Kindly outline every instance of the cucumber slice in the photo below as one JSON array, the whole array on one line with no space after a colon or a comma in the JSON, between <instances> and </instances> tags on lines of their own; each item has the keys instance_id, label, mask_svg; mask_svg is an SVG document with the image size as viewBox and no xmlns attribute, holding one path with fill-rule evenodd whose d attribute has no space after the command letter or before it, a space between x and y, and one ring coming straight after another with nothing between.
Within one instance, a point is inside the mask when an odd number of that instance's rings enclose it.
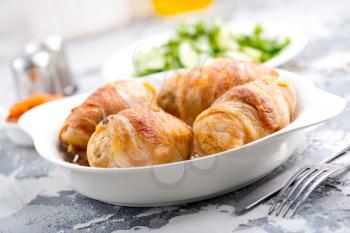
<instances>
[{"instance_id":1,"label":"cucumber slice","mask_svg":"<svg viewBox=\"0 0 350 233\"><path fill-rule=\"evenodd\" d=\"M219 48L223 50L237 50L239 49L239 45L237 41L235 39L232 32L229 28L225 27L222 27L219 31L216 37L216 42Z\"/></svg>"},{"instance_id":2,"label":"cucumber slice","mask_svg":"<svg viewBox=\"0 0 350 233\"><path fill-rule=\"evenodd\" d=\"M181 43L179 47L179 57L180 61L184 67L189 68L194 67L197 65L198 65L200 58L199 60L199 55L196 51L195 49L190 42L186 41L185 41Z\"/></svg>"},{"instance_id":3,"label":"cucumber slice","mask_svg":"<svg viewBox=\"0 0 350 233\"><path fill-rule=\"evenodd\" d=\"M254 59L250 56L241 52L237 51L227 51L223 53L222 56L234 59L246 61L253 61Z\"/></svg>"},{"instance_id":4,"label":"cucumber slice","mask_svg":"<svg viewBox=\"0 0 350 233\"><path fill-rule=\"evenodd\" d=\"M198 50L205 53L210 53L212 50L209 40L207 36L203 36L199 37L195 42L195 45Z\"/></svg>"},{"instance_id":5,"label":"cucumber slice","mask_svg":"<svg viewBox=\"0 0 350 233\"><path fill-rule=\"evenodd\" d=\"M245 45L242 49L242 52L251 57L255 60L258 61L260 60L263 54L261 51L256 49L252 47L246 46Z\"/></svg>"},{"instance_id":6,"label":"cucumber slice","mask_svg":"<svg viewBox=\"0 0 350 233\"><path fill-rule=\"evenodd\" d=\"M160 70L165 68L165 61L164 57L160 48L156 49L153 49L149 51L146 52L142 51L138 51L135 56L134 61L136 66L138 70Z\"/></svg>"}]
</instances>

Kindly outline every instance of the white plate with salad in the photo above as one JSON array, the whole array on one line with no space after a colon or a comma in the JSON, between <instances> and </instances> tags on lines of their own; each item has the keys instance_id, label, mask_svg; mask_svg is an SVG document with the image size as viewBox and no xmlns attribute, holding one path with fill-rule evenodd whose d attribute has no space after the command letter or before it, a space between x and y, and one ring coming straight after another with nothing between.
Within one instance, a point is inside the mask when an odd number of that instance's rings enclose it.
<instances>
[{"instance_id":1,"label":"white plate with salad","mask_svg":"<svg viewBox=\"0 0 350 233\"><path fill-rule=\"evenodd\" d=\"M198 66L213 58L220 57L227 57L235 59L261 62L272 67L277 67L289 61L302 51L306 43L306 39L303 33L299 31L291 25L285 23L267 22L260 23L243 21L239 21L223 23L219 20L212 21L197 21L180 23L175 30L167 32L143 39L118 52L105 62L102 69L102 74L110 81L132 77L141 77L147 75L170 70Z\"/></svg>"}]
</instances>

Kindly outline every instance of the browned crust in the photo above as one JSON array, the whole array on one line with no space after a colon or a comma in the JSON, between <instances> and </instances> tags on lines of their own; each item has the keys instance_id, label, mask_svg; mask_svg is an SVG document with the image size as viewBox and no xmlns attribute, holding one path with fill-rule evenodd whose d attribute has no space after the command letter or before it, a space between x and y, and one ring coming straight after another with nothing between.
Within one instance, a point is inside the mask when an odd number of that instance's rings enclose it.
<instances>
[{"instance_id":1,"label":"browned crust","mask_svg":"<svg viewBox=\"0 0 350 233\"><path fill-rule=\"evenodd\" d=\"M99 124L95 133L91 136L87 150L87 154L90 165L96 167L128 167L152 165L160 164L189 159L192 151L192 147L193 135L190 127L183 122L167 113L161 111L155 112L149 109L141 108L129 108L118 113L118 114L109 116L105 122Z\"/></svg>"},{"instance_id":2,"label":"browned crust","mask_svg":"<svg viewBox=\"0 0 350 233\"><path fill-rule=\"evenodd\" d=\"M276 81L266 80L257 80L239 86L233 87L214 102L212 106L203 112L197 117L193 127L195 142L195 151L201 156L215 153L237 147L276 131L284 127L289 124L295 112L296 104L296 97L294 87L289 83L280 83ZM226 119L231 118L231 120Z\"/></svg>"},{"instance_id":3,"label":"browned crust","mask_svg":"<svg viewBox=\"0 0 350 233\"><path fill-rule=\"evenodd\" d=\"M95 128L99 122L109 115L117 113L124 109L135 106L143 106L152 108L155 104L155 96L153 92L141 84L131 80L122 80L114 83L110 83L98 89L92 94L79 106L73 109L71 113L65 121L63 126L59 134L59 138L63 144L67 145L72 151L77 150L86 149L87 144L90 137L95 130ZM121 95L117 89L119 87L127 92L123 93L130 94L133 100L130 104L125 98L125 96ZM143 98L132 96L133 92L137 92L142 91L148 94ZM124 90L128 88L133 88L133 90Z\"/></svg>"},{"instance_id":4,"label":"browned crust","mask_svg":"<svg viewBox=\"0 0 350 233\"><path fill-rule=\"evenodd\" d=\"M190 125L195 121L196 116L204 110L211 106L213 102L230 88L234 86L239 85L259 79L275 79L278 77L278 73L272 69L257 63L241 61L220 58L205 66L194 68L188 71L177 73L166 80L159 93L157 100L158 104L166 111L183 120Z\"/></svg>"},{"instance_id":5,"label":"browned crust","mask_svg":"<svg viewBox=\"0 0 350 233\"><path fill-rule=\"evenodd\" d=\"M120 112L120 115L125 117L128 119L135 129L140 137L148 140L151 144L156 145L162 143L163 139L161 133L157 127L154 127L159 123L157 117L156 117L154 112L150 111L144 111L140 109L139 111L129 110L127 110Z\"/></svg>"},{"instance_id":6,"label":"browned crust","mask_svg":"<svg viewBox=\"0 0 350 233\"><path fill-rule=\"evenodd\" d=\"M227 101L231 99L238 98L242 100L255 107L258 111L261 119L268 129L275 131L280 129L286 126L290 121L290 116L294 114L295 109L295 105L290 105L289 102L296 102L296 98L291 96L288 100L280 89L277 82L257 80L257 81L252 82L232 88L219 98L216 102L223 102Z\"/></svg>"}]
</instances>

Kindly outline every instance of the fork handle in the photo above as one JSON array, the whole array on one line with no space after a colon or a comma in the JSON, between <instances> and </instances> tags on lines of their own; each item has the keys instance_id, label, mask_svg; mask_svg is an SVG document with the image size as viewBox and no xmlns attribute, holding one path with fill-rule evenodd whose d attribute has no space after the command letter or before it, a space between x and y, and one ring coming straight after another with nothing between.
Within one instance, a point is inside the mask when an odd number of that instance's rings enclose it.
<instances>
[{"instance_id":1,"label":"fork handle","mask_svg":"<svg viewBox=\"0 0 350 233\"><path fill-rule=\"evenodd\" d=\"M337 164L343 166L345 171L350 169L350 152L349 150L347 151L342 155L341 155L330 162L332 164Z\"/></svg>"}]
</instances>

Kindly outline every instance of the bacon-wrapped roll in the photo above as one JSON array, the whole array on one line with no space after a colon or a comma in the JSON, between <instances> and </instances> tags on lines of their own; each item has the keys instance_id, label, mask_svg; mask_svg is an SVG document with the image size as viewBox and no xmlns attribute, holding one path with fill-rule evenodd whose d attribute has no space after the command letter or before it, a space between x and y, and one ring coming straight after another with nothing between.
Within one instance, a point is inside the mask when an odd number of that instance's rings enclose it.
<instances>
[{"instance_id":1,"label":"bacon-wrapped roll","mask_svg":"<svg viewBox=\"0 0 350 233\"><path fill-rule=\"evenodd\" d=\"M213 105L198 116L193 126L195 151L200 156L208 155L223 151L240 146L263 137L284 127L290 123L293 117L296 106L296 96L294 88L290 83L285 82L267 81L258 80L246 84L234 87L229 90L223 95L215 101Z\"/></svg>"},{"instance_id":2,"label":"bacon-wrapped roll","mask_svg":"<svg viewBox=\"0 0 350 233\"><path fill-rule=\"evenodd\" d=\"M152 87L148 84L133 80L123 80L110 83L98 89L92 94L79 106L73 109L71 113L65 121L63 126L59 134L59 139L67 148L68 152L72 154L76 153L85 152L87 144L98 123L106 117L112 114L115 114L122 110L132 107L140 107L140 106L152 108L157 108L155 97L155 93Z\"/></svg>"},{"instance_id":3,"label":"bacon-wrapped roll","mask_svg":"<svg viewBox=\"0 0 350 233\"><path fill-rule=\"evenodd\" d=\"M219 58L213 61L209 64L201 67L194 68L190 70L179 72L167 79L164 83L157 98L158 105L169 113L181 119L190 125L192 125L196 117L204 110L211 106L212 103L229 89L234 86L246 83L259 79L275 79L278 77L278 73L272 69L264 66L258 63Z\"/></svg>"},{"instance_id":4,"label":"bacon-wrapped roll","mask_svg":"<svg viewBox=\"0 0 350 233\"><path fill-rule=\"evenodd\" d=\"M160 164L167 163L189 159L192 152L192 146L193 138L191 128L183 122L175 117L162 111L157 112L144 108L131 108L122 111L115 115L111 115L101 122L96 128L96 130L89 140L87 151L87 156L90 166L95 167L135 167Z\"/></svg>"}]
</instances>

